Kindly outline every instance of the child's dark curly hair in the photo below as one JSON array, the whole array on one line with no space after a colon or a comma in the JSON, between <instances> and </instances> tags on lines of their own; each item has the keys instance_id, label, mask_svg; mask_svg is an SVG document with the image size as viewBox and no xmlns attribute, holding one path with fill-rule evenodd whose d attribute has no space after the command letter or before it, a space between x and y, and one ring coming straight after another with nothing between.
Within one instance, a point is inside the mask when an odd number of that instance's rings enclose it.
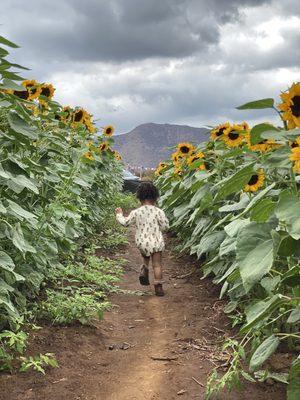
<instances>
[{"instance_id":1,"label":"child's dark curly hair","mask_svg":"<svg viewBox=\"0 0 300 400\"><path fill-rule=\"evenodd\" d=\"M144 181L140 183L137 189L136 196L140 201L150 200L155 201L159 198L159 192L155 185L150 181Z\"/></svg>"}]
</instances>

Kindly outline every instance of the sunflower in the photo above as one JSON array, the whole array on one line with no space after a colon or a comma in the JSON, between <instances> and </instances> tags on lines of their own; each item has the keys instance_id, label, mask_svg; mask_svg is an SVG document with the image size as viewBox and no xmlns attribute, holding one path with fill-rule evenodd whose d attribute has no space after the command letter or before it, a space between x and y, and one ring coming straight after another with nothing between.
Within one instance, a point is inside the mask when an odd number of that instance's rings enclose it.
<instances>
[{"instance_id":1,"label":"sunflower","mask_svg":"<svg viewBox=\"0 0 300 400\"><path fill-rule=\"evenodd\" d=\"M41 87L41 90L39 96L39 102L41 106L47 109L48 107L48 101L51 100L54 94L55 89L52 84L41 84L40 89ZM42 95L42 99L41 97Z\"/></svg>"},{"instance_id":2,"label":"sunflower","mask_svg":"<svg viewBox=\"0 0 300 400\"><path fill-rule=\"evenodd\" d=\"M230 126L229 122L227 122L222 124L221 124L214 128L211 132L211 139L214 140L218 139L219 137L223 135L224 131L231 127Z\"/></svg>"},{"instance_id":3,"label":"sunflower","mask_svg":"<svg viewBox=\"0 0 300 400\"><path fill-rule=\"evenodd\" d=\"M112 136L115 130L113 126L112 125L108 125L104 127L103 130L103 135L108 137Z\"/></svg>"},{"instance_id":4,"label":"sunflower","mask_svg":"<svg viewBox=\"0 0 300 400\"><path fill-rule=\"evenodd\" d=\"M249 131L250 130L249 125L245 122L244 122L240 124L237 124L242 127L244 131Z\"/></svg>"},{"instance_id":5,"label":"sunflower","mask_svg":"<svg viewBox=\"0 0 300 400\"><path fill-rule=\"evenodd\" d=\"M92 124L94 123L89 122L91 123L87 123L86 121L85 125L89 132L93 134L94 133L96 133L97 129L95 125Z\"/></svg>"},{"instance_id":6,"label":"sunflower","mask_svg":"<svg viewBox=\"0 0 300 400\"><path fill-rule=\"evenodd\" d=\"M162 162L160 162L155 171L155 175L157 175L161 176L162 174L162 172L167 165L166 163Z\"/></svg>"},{"instance_id":7,"label":"sunflower","mask_svg":"<svg viewBox=\"0 0 300 400\"><path fill-rule=\"evenodd\" d=\"M290 147L292 148L299 147L300 145L300 136L296 138L293 142L289 142Z\"/></svg>"},{"instance_id":8,"label":"sunflower","mask_svg":"<svg viewBox=\"0 0 300 400\"><path fill-rule=\"evenodd\" d=\"M185 157L187 157L191 155L194 150L194 146L192 144L188 143L179 143L177 147L178 156L179 155Z\"/></svg>"},{"instance_id":9,"label":"sunflower","mask_svg":"<svg viewBox=\"0 0 300 400\"><path fill-rule=\"evenodd\" d=\"M55 89L52 84L42 84L41 86L41 90L40 95L45 97L49 100L51 100L54 94Z\"/></svg>"},{"instance_id":10,"label":"sunflower","mask_svg":"<svg viewBox=\"0 0 300 400\"><path fill-rule=\"evenodd\" d=\"M69 106L64 106L62 110L63 115L60 115L60 120L66 123L67 123L71 122L72 118L73 109Z\"/></svg>"},{"instance_id":11,"label":"sunflower","mask_svg":"<svg viewBox=\"0 0 300 400\"><path fill-rule=\"evenodd\" d=\"M256 173L252 175L246 186L244 187L244 191L247 192L255 192L260 188L263 186L265 178L264 171L261 169L256 172Z\"/></svg>"},{"instance_id":12,"label":"sunflower","mask_svg":"<svg viewBox=\"0 0 300 400\"><path fill-rule=\"evenodd\" d=\"M98 147L101 152L102 152L106 151L109 147L109 143L107 142L102 142L104 143L100 143Z\"/></svg>"},{"instance_id":13,"label":"sunflower","mask_svg":"<svg viewBox=\"0 0 300 400\"><path fill-rule=\"evenodd\" d=\"M24 80L22 83L22 87L23 85L26 89L28 93L28 97L27 100L33 100L37 98L38 98L41 93L41 87L36 80Z\"/></svg>"},{"instance_id":14,"label":"sunflower","mask_svg":"<svg viewBox=\"0 0 300 400\"><path fill-rule=\"evenodd\" d=\"M13 94L21 99L26 100L28 100L30 96L29 92L25 89L23 91L21 90L19 91L15 90L14 89Z\"/></svg>"},{"instance_id":15,"label":"sunflower","mask_svg":"<svg viewBox=\"0 0 300 400\"><path fill-rule=\"evenodd\" d=\"M118 161L122 160L122 157L118 151L114 150L113 149L113 154L115 159Z\"/></svg>"},{"instance_id":16,"label":"sunflower","mask_svg":"<svg viewBox=\"0 0 300 400\"><path fill-rule=\"evenodd\" d=\"M166 167L168 165L166 163L162 162L160 162L158 166L158 168L162 168L162 169Z\"/></svg>"},{"instance_id":17,"label":"sunflower","mask_svg":"<svg viewBox=\"0 0 300 400\"><path fill-rule=\"evenodd\" d=\"M300 82L293 84L288 90L280 95L281 99L282 99L282 103L277 106L281 111L283 120L287 122L288 129L293 129L300 126Z\"/></svg>"},{"instance_id":18,"label":"sunflower","mask_svg":"<svg viewBox=\"0 0 300 400\"><path fill-rule=\"evenodd\" d=\"M187 161L188 165L190 165L196 161L200 160L198 159L203 159L204 157L204 153L202 152L197 152L199 153L195 153L190 156Z\"/></svg>"},{"instance_id":19,"label":"sunflower","mask_svg":"<svg viewBox=\"0 0 300 400\"><path fill-rule=\"evenodd\" d=\"M177 151L173 153L171 157L172 157L174 163L180 163L184 158L184 156L183 155L178 153L178 151Z\"/></svg>"},{"instance_id":20,"label":"sunflower","mask_svg":"<svg viewBox=\"0 0 300 400\"><path fill-rule=\"evenodd\" d=\"M177 177L181 177L183 175L183 171L181 167L179 166L175 168L174 169L174 175Z\"/></svg>"},{"instance_id":21,"label":"sunflower","mask_svg":"<svg viewBox=\"0 0 300 400\"><path fill-rule=\"evenodd\" d=\"M244 126L236 124L235 124L224 130L224 132L222 136L222 138L225 144L229 147L236 147L240 145L243 141L245 138L245 134L243 134L244 130Z\"/></svg>"},{"instance_id":22,"label":"sunflower","mask_svg":"<svg viewBox=\"0 0 300 400\"><path fill-rule=\"evenodd\" d=\"M75 125L79 123L83 123L86 116L86 111L84 109L80 108L81 109L77 109L73 112L72 119L75 124Z\"/></svg>"},{"instance_id":23,"label":"sunflower","mask_svg":"<svg viewBox=\"0 0 300 400\"><path fill-rule=\"evenodd\" d=\"M85 126L90 133L96 133L96 127L93 123L92 121L92 117L88 112L84 111L84 113L83 122Z\"/></svg>"},{"instance_id":24,"label":"sunflower","mask_svg":"<svg viewBox=\"0 0 300 400\"><path fill-rule=\"evenodd\" d=\"M84 153L84 157L90 160L94 160L94 157L91 151L86 151L88 152Z\"/></svg>"},{"instance_id":25,"label":"sunflower","mask_svg":"<svg viewBox=\"0 0 300 400\"><path fill-rule=\"evenodd\" d=\"M187 160L187 164L190 166L195 162L203 159L204 157L204 153L202 152L197 152L199 153L192 154ZM199 170L204 170L206 169L204 163L205 162L203 162L194 169Z\"/></svg>"},{"instance_id":26,"label":"sunflower","mask_svg":"<svg viewBox=\"0 0 300 400\"><path fill-rule=\"evenodd\" d=\"M294 170L296 173L300 173L300 148L299 146L291 149L290 160L294 162Z\"/></svg>"}]
</instances>

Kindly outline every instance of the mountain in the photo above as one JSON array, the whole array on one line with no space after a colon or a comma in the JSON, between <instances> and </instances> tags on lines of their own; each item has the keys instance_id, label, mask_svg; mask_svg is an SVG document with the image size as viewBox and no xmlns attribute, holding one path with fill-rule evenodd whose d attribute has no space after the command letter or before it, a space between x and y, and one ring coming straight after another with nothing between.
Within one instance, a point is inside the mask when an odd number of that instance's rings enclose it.
<instances>
[{"instance_id":1,"label":"mountain","mask_svg":"<svg viewBox=\"0 0 300 400\"><path fill-rule=\"evenodd\" d=\"M115 142L114 148L120 152L124 161L131 165L147 167L155 167L161 161L168 158L174 150L172 147L176 146L180 142L190 142L194 144L207 140L208 136L206 128L197 128L183 125L165 124L147 123L138 126L128 133L118 135L114 136Z\"/></svg>"}]
</instances>

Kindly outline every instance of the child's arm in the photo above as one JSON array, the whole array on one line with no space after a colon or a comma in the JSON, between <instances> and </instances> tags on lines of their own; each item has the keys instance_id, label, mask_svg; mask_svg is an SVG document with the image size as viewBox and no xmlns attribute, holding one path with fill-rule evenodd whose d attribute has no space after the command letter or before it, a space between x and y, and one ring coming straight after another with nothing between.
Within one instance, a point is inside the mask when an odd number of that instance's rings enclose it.
<instances>
[{"instance_id":1,"label":"child's arm","mask_svg":"<svg viewBox=\"0 0 300 400\"><path fill-rule=\"evenodd\" d=\"M163 210L159 209L158 217L158 221L161 231L165 231L169 229L169 223L168 219L165 214Z\"/></svg>"},{"instance_id":2,"label":"child's arm","mask_svg":"<svg viewBox=\"0 0 300 400\"><path fill-rule=\"evenodd\" d=\"M121 208L116 208L115 212L116 214L116 218L117 220L121 225L128 226L131 224L135 222L135 215L134 210L130 212L130 214L126 217L124 217L123 212Z\"/></svg>"}]
</instances>

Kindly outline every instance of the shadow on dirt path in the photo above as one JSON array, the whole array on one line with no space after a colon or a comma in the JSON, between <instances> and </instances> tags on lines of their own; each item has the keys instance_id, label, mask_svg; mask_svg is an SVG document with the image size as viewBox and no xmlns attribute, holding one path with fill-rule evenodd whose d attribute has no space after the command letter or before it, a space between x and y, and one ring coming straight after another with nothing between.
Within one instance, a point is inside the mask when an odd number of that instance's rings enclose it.
<instances>
[{"instance_id":1,"label":"shadow on dirt path","mask_svg":"<svg viewBox=\"0 0 300 400\"><path fill-rule=\"evenodd\" d=\"M100 323L98 329L80 326L66 327L45 327L39 332L33 334L30 351L39 352L55 352L61 368L48 370L46 375L42 376L34 372L0 376L0 400L171 400L175 399L200 400L205 398L205 385L207 376L214 367L226 363L227 354L221 354L218 349L225 336L230 336L230 326L222 311L223 303L218 300L218 291L209 280L202 281L195 274L191 277L179 277L188 274L195 267L189 258L173 259L169 250L164 255L165 286L166 296L162 298L154 296L151 289L141 287L138 282L138 273L140 258L135 246L130 246L120 255L129 261L121 287L126 292L112 296L113 310L106 314L104 321ZM284 388L276 384L271 386L245 383L243 393L219 394L218 400L285 400ZM133 244L133 236L130 232L130 239ZM127 291L139 291L134 294Z\"/></svg>"}]
</instances>

